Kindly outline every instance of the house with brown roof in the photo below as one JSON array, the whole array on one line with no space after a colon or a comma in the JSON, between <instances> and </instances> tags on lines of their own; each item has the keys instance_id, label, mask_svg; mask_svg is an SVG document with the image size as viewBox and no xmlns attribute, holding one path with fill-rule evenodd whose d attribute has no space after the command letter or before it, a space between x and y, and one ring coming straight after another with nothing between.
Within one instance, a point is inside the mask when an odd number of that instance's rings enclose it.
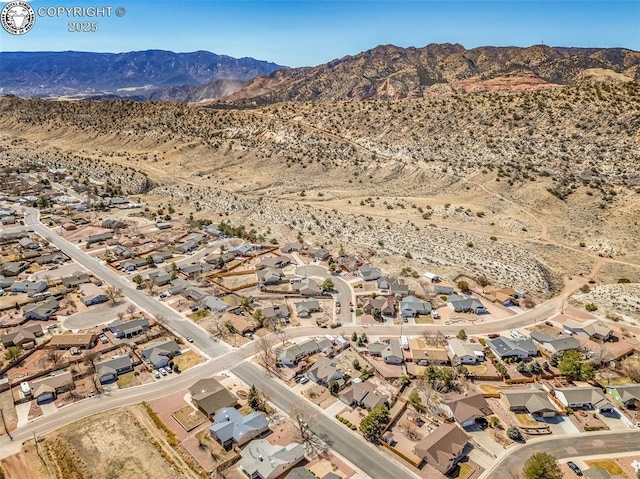
<instances>
[{"instance_id":1,"label":"house with brown roof","mask_svg":"<svg viewBox=\"0 0 640 479\"><path fill-rule=\"evenodd\" d=\"M192 386L189 389L193 403L210 418L221 409L235 407L237 404L237 398L214 378L206 378L198 381Z\"/></svg>"},{"instance_id":2,"label":"house with brown roof","mask_svg":"<svg viewBox=\"0 0 640 479\"><path fill-rule=\"evenodd\" d=\"M69 371L57 371L45 377L30 381L30 386L33 396L37 400L37 404L41 404L50 402L56 399L58 393L73 388L74 383L73 382L72 373Z\"/></svg>"},{"instance_id":3,"label":"house with brown roof","mask_svg":"<svg viewBox=\"0 0 640 479\"><path fill-rule=\"evenodd\" d=\"M393 317L395 316L396 312L394 300L389 297L379 296L375 298L364 298L362 305L362 309L365 314L370 314L375 308L381 312L382 316Z\"/></svg>"},{"instance_id":4,"label":"house with brown roof","mask_svg":"<svg viewBox=\"0 0 640 479\"><path fill-rule=\"evenodd\" d=\"M341 387L344 383L344 373L337 368L337 364L329 358L321 357L311 366L307 372L307 377L312 381L316 383L328 386L331 382L336 381Z\"/></svg>"},{"instance_id":5,"label":"house with brown roof","mask_svg":"<svg viewBox=\"0 0 640 479\"><path fill-rule=\"evenodd\" d=\"M510 411L517 413L525 413L545 417L553 417L561 412L551 401L545 392L536 388L527 389L508 391L501 391L500 395L503 402Z\"/></svg>"},{"instance_id":6,"label":"house with brown roof","mask_svg":"<svg viewBox=\"0 0 640 479\"><path fill-rule=\"evenodd\" d=\"M94 333L82 333L78 334L68 333L54 335L47 345L48 348L55 349L69 349L73 348L84 349L90 349L96 345L98 336Z\"/></svg>"},{"instance_id":7,"label":"house with brown roof","mask_svg":"<svg viewBox=\"0 0 640 479\"><path fill-rule=\"evenodd\" d=\"M446 474L457 465L464 455L464 450L468 443L468 437L462 429L452 424L442 424L436 430L419 441L414 447L414 454L421 458L441 473Z\"/></svg>"},{"instance_id":8,"label":"house with brown roof","mask_svg":"<svg viewBox=\"0 0 640 479\"><path fill-rule=\"evenodd\" d=\"M481 392L466 394L445 394L441 400L441 405L448 417L451 417L463 427L473 426L477 420L493 413L486 400Z\"/></svg>"},{"instance_id":9,"label":"house with brown roof","mask_svg":"<svg viewBox=\"0 0 640 479\"><path fill-rule=\"evenodd\" d=\"M35 345L37 337L43 336L42 325L35 323L19 325L8 332L8 333L0 337L0 341L5 348L13 346L17 346L25 348L31 343Z\"/></svg>"},{"instance_id":10,"label":"house with brown roof","mask_svg":"<svg viewBox=\"0 0 640 479\"><path fill-rule=\"evenodd\" d=\"M267 257L263 258L257 268L266 268L281 269L291 264L290 258L279 256L274 257Z\"/></svg>"},{"instance_id":11,"label":"house with brown roof","mask_svg":"<svg viewBox=\"0 0 640 479\"><path fill-rule=\"evenodd\" d=\"M417 337L409 339L409 354L411 358L411 361L421 366L431 365L446 364L449 362L449 357L445 348L436 346L429 345L425 337Z\"/></svg>"}]
</instances>

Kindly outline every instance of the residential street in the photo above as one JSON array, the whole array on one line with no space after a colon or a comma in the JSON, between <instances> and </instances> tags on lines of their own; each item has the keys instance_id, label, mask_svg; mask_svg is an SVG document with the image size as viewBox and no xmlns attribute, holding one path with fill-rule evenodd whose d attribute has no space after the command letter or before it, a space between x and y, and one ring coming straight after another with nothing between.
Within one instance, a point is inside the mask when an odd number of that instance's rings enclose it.
<instances>
[{"instance_id":1,"label":"residential street","mask_svg":"<svg viewBox=\"0 0 640 479\"><path fill-rule=\"evenodd\" d=\"M607 432L601 433L595 432L552 437L530 442L522 446L505 451L505 454L493 468L485 471L479 478L484 479L512 479L512 472L521 472L524 461L533 454L539 452L548 452L560 460L600 454L607 452L613 456L618 453L640 451L640 430L624 432Z\"/></svg>"},{"instance_id":2,"label":"residential street","mask_svg":"<svg viewBox=\"0 0 640 479\"><path fill-rule=\"evenodd\" d=\"M329 278L334 282L334 289L338 292L337 297L341 304L341 312L337 316L337 318L343 325L353 323L353 319L354 315L350 312L349 302L353 302L355 305L355 297L348 283L338 276L331 275L325 267L311 264L313 265L299 266L296 268L296 272L299 276L320 278L323 280Z\"/></svg>"},{"instance_id":3,"label":"residential street","mask_svg":"<svg viewBox=\"0 0 640 479\"><path fill-rule=\"evenodd\" d=\"M345 457L364 472L374 479L382 478L397 479L408 479L416 477L414 474L387 458L384 453L372 445L353 437L351 432L347 428L327 419L321 418L313 429L315 433L328 436L332 448ZM267 392L270 399L278 408L288 413L295 402L302 399L282 384L268 377L260 370L248 363L244 363L230 370L246 383L255 386L259 390Z\"/></svg>"}]
</instances>

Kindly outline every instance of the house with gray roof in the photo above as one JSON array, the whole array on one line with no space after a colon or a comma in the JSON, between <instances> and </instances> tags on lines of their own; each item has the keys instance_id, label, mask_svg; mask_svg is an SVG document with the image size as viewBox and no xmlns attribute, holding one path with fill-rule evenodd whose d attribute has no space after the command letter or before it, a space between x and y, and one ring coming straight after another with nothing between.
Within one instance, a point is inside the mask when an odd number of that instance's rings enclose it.
<instances>
[{"instance_id":1,"label":"house with gray roof","mask_svg":"<svg viewBox=\"0 0 640 479\"><path fill-rule=\"evenodd\" d=\"M214 312L222 312L226 311L229 307L229 305L221 299L210 295L205 297L202 301L202 305L206 308Z\"/></svg>"},{"instance_id":2,"label":"house with gray roof","mask_svg":"<svg viewBox=\"0 0 640 479\"><path fill-rule=\"evenodd\" d=\"M109 324L109 328L116 338L130 338L141 333L149 328L149 321L145 318L138 318L127 321L115 320Z\"/></svg>"},{"instance_id":3,"label":"house with gray roof","mask_svg":"<svg viewBox=\"0 0 640 479\"><path fill-rule=\"evenodd\" d=\"M278 360L284 365L289 366L293 366L303 359L311 355L320 351L320 347L315 339L309 339L300 343L285 347L278 350Z\"/></svg>"},{"instance_id":4,"label":"house with gray roof","mask_svg":"<svg viewBox=\"0 0 640 479\"><path fill-rule=\"evenodd\" d=\"M377 280L382 276L382 272L378 269L368 264L364 264L359 268L358 273L361 278L365 281L373 281Z\"/></svg>"},{"instance_id":5,"label":"house with gray roof","mask_svg":"<svg viewBox=\"0 0 640 479\"><path fill-rule=\"evenodd\" d=\"M310 317L311 313L321 311L321 308L318 300L314 299L309 299L301 302L295 303L296 311L299 317L307 318Z\"/></svg>"},{"instance_id":6,"label":"house with gray roof","mask_svg":"<svg viewBox=\"0 0 640 479\"><path fill-rule=\"evenodd\" d=\"M241 452L241 458L238 464L241 471L250 479L274 479L282 475L304 459L304 448L299 443L291 443L286 446L273 445L263 439L257 439L249 443Z\"/></svg>"},{"instance_id":7,"label":"house with gray roof","mask_svg":"<svg viewBox=\"0 0 640 479\"><path fill-rule=\"evenodd\" d=\"M171 273L164 271L157 271L149 274L149 278L153 283L154 285L158 286L162 286L168 284L171 280Z\"/></svg>"},{"instance_id":8,"label":"house with gray roof","mask_svg":"<svg viewBox=\"0 0 640 479\"><path fill-rule=\"evenodd\" d=\"M169 295L176 295L181 293L194 286L190 282L184 279L180 278L176 278L175 280L171 281L171 286L168 290Z\"/></svg>"},{"instance_id":9,"label":"house with gray roof","mask_svg":"<svg viewBox=\"0 0 640 479\"><path fill-rule=\"evenodd\" d=\"M280 269L288 266L291 262L288 257L278 256L273 257L267 257L263 258L258 266L260 268L267 268Z\"/></svg>"},{"instance_id":10,"label":"house with gray roof","mask_svg":"<svg viewBox=\"0 0 640 479\"><path fill-rule=\"evenodd\" d=\"M522 339L513 339L501 336L497 338L487 340L486 344L499 358L503 359L509 357L516 357L522 359L526 359L537 356L539 352L532 340L530 338Z\"/></svg>"},{"instance_id":11,"label":"house with gray roof","mask_svg":"<svg viewBox=\"0 0 640 479\"><path fill-rule=\"evenodd\" d=\"M184 266L179 267L180 272L188 277L192 278L209 272L213 270L213 267L207 263L195 263L197 264L192 264Z\"/></svg>"},{"instance_id":12,"label":"house with gray roof","mask_svg":"<svg viewBox=\"0 0 640 479\"><path fill-rule=\"evenodd\" d=\"M344 384L344 373L337 368L337 364L329 358L321 357L311 366L307 372L307 377L312 381L318 384L328 386L331 382L335 381L342 385Z\"/></svg>"},{"instance_id":13,"label":"house with gray roof","mask_svg":"<svg viewBox=\"0 0 640 479\"><path fill-rule=\"evenodd\" d=\"M230 450L233 444L242 446L253 439L269 430L269 425L267 420L261 412L257 411L252 412L247 415L243 415L236 409L229 407L225 407L217 412L213 417L214 423L209 429L211 437L218 441L226 450Z\"/></svg>"},{"instance_id":14,"label":"house with gray roof","mask_svg":"<svg viewBox=\"0 0 640 479\"><path fill-rule=\"evenodd\" d=\"M292 287L293 290L303 296L315 296L321 294L321 288L314 279L309 278L305 278L299 282L293 284Z\"/></svg>"},{"instance_id":15,"label":"house with gray roof","mask_svg":"<svg viewBox=\"0 0 640 479\"><path fill-rule=\"evenodd\" d=\"M293 242L291 243L287 243L281 246L280 249L281 253L289 254L293 252L301 252L304 248L304 244L299 242Z\"/></svg>"},{"instance_id":16,"label":"house with gray roof","mask_svg":"<svg viewBox=\"0 0 640 479\"><path fill-rule=\"evenodd\" d=\"M124 261L119 264L120 269L126 272L130 272L135 271L139 268L146 266L148 264L146 259L142 258L134 258Z\"/></svg>"},{"instance_id":17,"label":"house with gray roof","mask_svg":"<svg viewBox=\"0 0 640 479\"><path fill-rule=\"evenodd\" d=\"M157 368L168 366L172 358L177 355L182 354L179 346L174 339L154 344L146 348L141 351L142 355L146 359Z\"/></svg>"},{"instance_id":18,"label":"house with gray roof","mask_svg":"<svg viewBox=\"0 0 640 479\"><path fill-rule=\"evenodd\" d=\"M175 251L185 254L187 254L197 249L199 245L199 242L194 240L190 240L183 243L175 247Z\"/></svg>"},{"instance_id":19,"label":"house with gray roof","mask_svg":"<svg viewBox=\"0 0 640 479\"><path fill-rule=\"evenodd\" d=\"M536 388L530 388L528 389L505 391L501 391L500 394L502 400L509 410L516 413L527 413L535 416L548 417L553 417L561 412L549 398L545 392Z\"/></svg>"},{"instance_id":20,"label":"house with gray roof","mask_svg":"<svg viewBox=\"0 0 640 479\"><path fill-rule=\"evenodd\" d=\"M571 387L557 388L553 390L555 396L565 407L569 407L573 409L590 409L602 412L609 413L613 411L613 407L599 388L593 387L579 387L575 386Z\"/></svg>"},{"instance_id":21,"label":"house with gray roof","mask_svg":"<svg viewBox=\"0 0 640 479\"><path fill-rule=\"evenodd\" d=\"M391 339L387 341L387 347L381 351L381 356L384 362L388 364L402 364L404 361L403 349L399 341L395 339Z\"/></svg>"},{"instance_id":22,"label":"house with gray roof","mask_svg":"<svg viewBox=\"0 0 640 479\"><path fill-rule=\"evenodd\" d=\"M391 294L395 296L400 297L409 295L410 291L409 287L401 277L392 281L389 288Z\"/></svg>"},{"instance_id":23,"label":"house with gray roof","mask_svg":"<svg viewBox=\"0 0 640 479\"><path fill-rule=\"evenodd\" d=\"M54 263L62 264L69 259L64 253L58 252L54 252L41 255L36 258L36 263L40 265L44 265Z\"/></svg>"},{"instance_id":24,"label":"house with gray roof","mask_svg":"<svg viewBox=\"0 0 640 479\"><path fill-rule=\"evenodd\" d=\"M162 252L157 252L150 255L152 260L154 264L159 264L163 263L169 259L173 258L173 253L169 251L160 251Z\"/></svg>"},{"instance_id":25,"label":"house with gray roof","mask_svg":"<svg viewBox=\"0 0 640 479\"><path fill-rule=\"evenodd\" d=\"M269 267L256 271L257 281L262 285L276 285L280 283L284 277L282 270Z\"/></svg>"},{"instance_id":26,"label":"house with gray roof","mask_svg":"<svg viewBox=\"0 0 640 479\"><path fill-rule=\"evenodd\" d=\"M387 343L383 342L375 341L377 342L369 343L368 346L368 351L369 355L379 357L382 355L382 351L385 350L388 345Z\"/></svg>"},{"instance_id":27,"label":"house with gray roof","mask_svg":"<svg viewBox=\"0 0 640 479\"><path fill-rule=\"evenodd\" d=\"M79 272L64 278L63 277L61 281L64 286L69 289L77 287L81 284L90 283L90 278L88 274L83 272Z\"/></svg>"},{"instance_id":28,"label":"house with gray roof","mask_svg":"<svg viewBox=\"0 0 640 479\"><path fill-rule=\"evenodd\" d=\"M116 381L119 375L132 371L133 371L133 364L128 354L122 354L103 361L97 362L94 365L99 380L101 384L108 384Z\"/></svg>"},{"instance_id":29,"label":"house with gray roof","mask_svg":"<svg viewBox=\"0 0 640 479\"><path fill-rule=\"evenodd\" d=\"M35 250L40 249L40 248L39 244L30 237L19 238L18 242L22 249L30 249Z\"/></svg>"},{"instance_id":30,"label":"house with gray roof","mask_svg":"<svg viewBox=\"0 0 640 479\"><path fill-rule=\"evenodd\" d=\"M0 275L0 288L6 289L4 288L10 288L11 286L15 281L13 278L8 278L4 276Z\"/></svg>"},{"instance_id":31,"label":"house with gray roof","mask_svg":"<svg viewBox=\"0 0 640 479\"><path fill-rule=\"evenodd\" d=\"M314 473L302 466L296 467L290 470L290 471L285 477L285 479L317 479L317 477ZM337 479L341 479L340 476L336 476ZM321 478L324 479L326 478Z\"/></svg>"},{"instance_id":32,"label":"house with gray roof","mask_svg":"<svg viewBox=\"0 0 640 479\"><path fill-rule=\"evenodd\" d=\"M562 353L566 351L580 348L580 344L574 337L562 335L555 337L550 336L542 332L536 331L530 332L530 337L546 351L552 354Z\"/></svg>"},{"instance_id":33,"label":"house with gray roof","mask_svg":"<svg viewBox=\"0 0 640 479\"><path fill-rule=\"evenodd\" d=\"M17 281L12 284L10 288L11 292L16 293L26 293L30 295L43 292L47 289L47 283L44 281Z\"/></svg>"},{"instance_id":34,"label":"house with gray roof","mask_svg":"<svg viewBox=\"0 0 640 479\"><path fill-rule=\"evenodd\" d=\"M615 400L622 404L626 408L631 408L640 409L640 384L628 384L630 385L608 386L606 387L607 393Z\"/></svg>"},{"instance_id":35,"label":"house with gray roof","mask_svg":"<svg viewBox=\"0 0 640 479\"><path fill-rule=\"evenodd\" d=\"M589 320L584 322L581 322L571 319L565 321L563 325L564 329L573 333L581 337L591 339L597 341L605 341L611 338L613 331L598 319Z\"/></svg>"},{"instance_id":36,"label":"house with gray roof","mask_svg":"<svg viewBox=\"0 0 640 479\"><path fill-rule=\"evenodd\" d=\"M36 400L37 404L42 404L49 403L55 400L58 394L66 390L72 389L74 384L71 371L56 371L48 375L28 382L32 391L32 395Z\"/></svg>"},{"instance_id":37,"label":"house with gray roof","mask_svg":"<svg viewBox=\"0 0 640 479\"><path fill-rule=\"evenodd\" d=\"M57 300L49 296L45 301L37 303L31 303L23 306L24 317L28 319L45 320L54 315L59 308L59 304Z\"/></svg>"},{"instance_id":38,"label":"house with gray roof","mask_svg":"<svg viewBox=\"0 0 640 479\"><path fill-rule=\"evenodd\" d=\"M92 283L84 283L79 286L81 293L81 301L87 306L103 303L108 301L109 299L104 290Z\"/></svg>"},{"instance_id":39,"label":"house with gray roof","mask_svg":"<svg viewBox=\"0 0 640 479\"><path fill-rule=\"evenodd\" d=\"M453 338L448 341L447 348L447 354L450 360L453 365L468 364L475 364L485 359L484 349L482 345L477 343L467 343L457 338Z\"/></svg>"},{"instance_id":40,"label":"house with gray roof","mask_svg":"<svg viewBox=\"0 0 640 479\"><path fill-rule=\"evenodd\" d=\"M441 400L441 405L448 417L451 417L463 427L473 426L479 418L483 418L493 413L482 392L467 394L459 394L449 393L444 395Z\"/></svg>"},{"instance_id":41,"label":"house with gray roof","mask_svg":"<svg viewBox=\"0 0 640 479\"><path fill-rule=\"evenodd\" d=\"M267 320L275 319L286 318L290 317L290 312L288 307L284 304L268 306L262 309L262 313L263 317Z\"/></svg>"},{"instance_id":42,"label":"house with gray roof","mask_svg":"<svg viewBox=\"0 0 640 479\"><path fill-rule=\"evenodd\" d=\"M382 291L388 291L390 288L390 282L388 278L386 277L381 277L377 279L377 287Z\"/></svg>"},{"instance_id":43,"label":"house with gray roof","mask_svg":"<svg viewBox=\"0 0 640 479\"><path fill-rule=\"evenodd\" d=\"M430 303L428 301L424 301L414 296L405 296L400 302L400 312L403 317L415 317L419 315L425 315L430 314L432 308Z\"/></svg>"},{"instance_id":44,"label":"house with gray roof","mask_svg":"<svg viewBox=\"0 0 640 479\"><path fill-rule=\"evenodd\" d=\"M254 248L252 244L248 243L246 243L230 251L235 255L238 256L250 256Z\"/></svg>"},{"instance_id":45,"label":"house with gray roof","mask_svg":"<svg viewBox=\"0 0 640 479\"><path fill-rule=\"evenodd\" d=\"M479 299L466 296L462 296L455 294L451 294L447 299L447 306L455 312L471 312L477 314L483 314L487 312L485 307Z\"/></svg>"},{"instance_id":46,"label":"house with gray roof","mask_svg":"<svg viewBox=\"0 0 640 479\"><path fill-rule=\"evenodd\" d=\"M29 267L29 263L22 261L15 261L13 262L6 262L0 265L0 272L5 276L10 277L18 275L24 271Z\"/></svg>"},{"instance_id":47,"label":"house with gray roof","mask_svg":"<svg viewBox=\"0 0 640 479\"><path fill-rule=\"evenodd\" d=\"M314 259L315 260L321 261L325 261L329 259L331 255L330 251L327 249L323 247L316 247L318 248L313 248L310 250L310 254Z\"/></svg>"},{"instance_id":48,"label":"house with gray roof","mask_svg":"<svg viewBox=\"0 0 640 479\"><path fill-rule=\"evenodd\" d=\"M112 232L107 232L98 234L94 235L91 235L86 238L86 243L89 245L95 243L103 242L114 238L114 233Z\"/></svg>"}]
</instances>

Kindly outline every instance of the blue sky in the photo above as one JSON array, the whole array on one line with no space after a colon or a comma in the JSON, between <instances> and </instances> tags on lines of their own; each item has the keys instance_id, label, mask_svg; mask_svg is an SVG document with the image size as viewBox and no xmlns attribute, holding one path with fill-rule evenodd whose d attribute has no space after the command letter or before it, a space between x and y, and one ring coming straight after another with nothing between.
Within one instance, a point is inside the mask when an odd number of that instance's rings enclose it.
<instances>
[{"instance_id":1,"label":"blue sky","mask_svg":"<svg viewBox=\"0 0 640 479\"><path fill-rule=\"evenodd\" d=\"M40 7L77 6L120 6L126 9L125 17L96 18L38 17L32 31L20 36L12 36L0 29L0 51L75 50L105 52L119 52L150 49L163 49L181 52L205 50L237 57L248 56L291 66L314 65L372 48L381 43L401 46L423 46L430 43L459 43L468 48L485 45L502 46L508 45L525 46L542 43L555 46L598 47L624 47L640 51L640 0L566 1L490 1L424 0L402 1L381 0L321 1L306 0L286 1L203 0L197 1L166 0L144 1L127 0L99 1L65 0L35 0L30 2L36 11ZM98 31L93 33L68 33L68 21L98 21Z\"/></svg>"}]
</instances>

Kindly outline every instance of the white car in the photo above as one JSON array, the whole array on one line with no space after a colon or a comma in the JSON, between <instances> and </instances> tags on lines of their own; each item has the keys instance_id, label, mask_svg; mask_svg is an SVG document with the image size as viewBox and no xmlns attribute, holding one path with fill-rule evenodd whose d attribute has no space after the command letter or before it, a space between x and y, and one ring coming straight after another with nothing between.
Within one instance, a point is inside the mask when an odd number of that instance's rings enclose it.
<instances>
[{"instance_id":1,"label":"white car","mask_svg":"<svg viewBox=\"0 0 640 479\"><path fill-rule=\"evenodd\" d=\"M161 375L159 371L157 370L153 370L152 373L153 377L157 379L160 379L161 377Z\"/></svg>"},{"instance_id":2,"label":"white car","mask_svg":"<svg viewBox=\"0 0 640 479\"><path fill-rule=\"evenodd\" d=\"M168 375L167 374L166 369L161 367L162 368L159 368L160 373L164 376Z\"/></svg>"},{"instance_id":3,"label":"white car","mask_svg":"<svg viewBox=\"0 0 640 479\"><path fill-rule=\"evenodd\" d=\"M515 339L523 339L524 337L524 335L518 331L516 330L511 330L510 333L511 337Z\"/></svg>"}]
</instances>

